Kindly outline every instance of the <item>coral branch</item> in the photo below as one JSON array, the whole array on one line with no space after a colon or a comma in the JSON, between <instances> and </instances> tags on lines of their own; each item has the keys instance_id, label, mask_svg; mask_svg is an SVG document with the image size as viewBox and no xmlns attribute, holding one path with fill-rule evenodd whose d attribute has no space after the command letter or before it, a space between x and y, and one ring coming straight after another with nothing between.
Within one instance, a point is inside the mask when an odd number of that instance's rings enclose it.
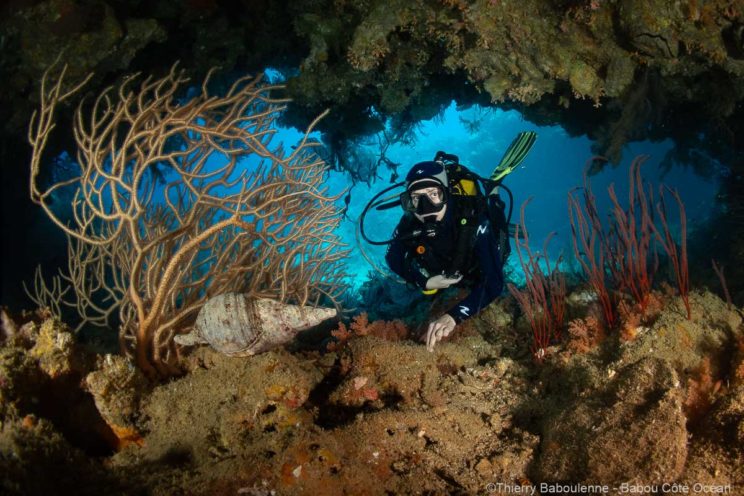
<instances>
[{"instance_id":1,"label":"coral branch","mask_svg":"<svg viewBox=\"0 0 744 496\"><path fill-rule=\"evenodd\" d=\"M188 80L176 66L162 79L146 78L136 87L136 76L100 94L89 108L80 103L73 121L80 175L42 189L38 185L44 147L53 128L55 107L81 86L62 94L63 73L53 81L48 70L42 85L41 108L32 121L29 136L32 147L30 196L69 237L69 272L62 277L74 288L74 299L62 303L75 307L84 322L108 326L113 311L118 311L121 345L136 357L138 365L149 374L167 375L176 371L175 335L189 330L199 309L210 296L235 291L251 296L273 298L302 305L323 300L335 304L342 289L342 261L347 251L333 232L341 219L336 196L328 195L324 187L328 166L314 153L307 133L287 157L280 146L273 148L274 122L288 100L271 96L282 87L261 84L260 78L239 78L223 97L208 94L206 79L199 94L185 101L178 98ZM62 221L52 208L52 195L64 190L72 192L72 225Z\"/></svg>"},{"instance_id":2,"label":"coral branch","mask_svg":"<svg viewBox=\"0 0 744 496\"><path fill-rule=\"evenodd\" d=\"M568 193L568 211L572 234L572 239L575 257L581 266L590 285L596 293L599 300L607 327L610 328L615 324L616 318L613 299L607 284L607 276L605 266L606 260L607 244L596 204L596 198L593 193L588 178L589 167L597 160L607 160L602 157L593 157L587 163L584 170L583 209L575 195L576 189Z\"/></svg>"},{"instance_id":3,"label":"coral branch","mask_svg":"<svg viewBox=\"0 0 744 496\"><path fill-rule=\"evenodd\" d=\"M650 300L653 278L658 268L658 255L653 242L654 236L666 252L672 264L680 293L690 318L686 236L686 218L683 204L677 192L665 186L660 186L660 201L656 206L663 235L655 223L652 209L653 197L651 188L644 185L640 169L649 156L641 155L632 161L629 173L629 194L627 210L622 207L612 184L607 190L613 206L612 214L607 231L602 224L588 178L589 167L598 157L590 159L585 168L584 178L583 209L573 191L568 194L568 206L575 256L581 265L590 284L598 295L608 327L612 327L616 321L616 306L608 288L608 281L619 291L630 294L635 300L641 312L645 312ZM679 207L681 230L679 250L668 225L664 193L666 190L673 195Z\"/></svg>"},{"instance_id":4,"label":"coral branch","mask_svg":"<svg viewBox=\"0 0 744 496\"><path fill-rule=\"evenodd\" d=\"M657 211L659 215L661 227L664 236L655 225L653 228L657 239L666 252L672 266L680 295L684 303L687 314L687 319L691 319L691 311L689 299L689 275L686 232L686 215L684 205L677 191L666 186L660 186L660 201L657 205ZM680 239L679 248L675 241L670 229L667 218L667 209L664 195L664 191L668 191L674 198L677 203L680 217Z\"/></svg>"},{"instance_id":5,"label":"coral branch","mask_svg":"<svg viewBox=\"0 0 744 496\"><path fill-rule=\"evenodd\" d=\"M733 304L724 273L724 267L718 265L714 259L711 259L712 267L714 271L718 277L720 282L729 308L733 308Z\"/></svg>"},{"instance_id":6,"label":"coral branch","mask_svg":"<svg viewBox=\"0 0 744 496\"><path fill-rule=\"evenodd\" d=\"M613 205L613 219L605 250L609 269L618 290L629 292L640 306L641 312L645 312L653 282L653 277L658 267L658 259L654 256L654 264L650 263L649 259L651 254L654 229L652 213L648 205L653 205L652 193L646 191L640 172L641 165L650 157L644 155L634 158L629 170L629 194L627 211L623 208L617 198L613 184L607 189Z\"/></svg>"},{"instance_id":7,"label":"coral branch","mask_svg":"<svg viewBox=\"0 0 744 496\"><path fill-rule=\"evenodd\" d=\"M547 249L552 236L556 233L551 233L544 242L542 255L535 254L529 246L529 238L525 223L525 209L531 198L522 204L520 214L520 223L517 227L514 235L516 251L526 280L526 289L522 291L512 284L508 284L508 289L517 301L526 317L533 332L533 343L532 350L533 354L539 361L543 359L546 350L550 343L551 339L559 339L565 313L565 301L566 289L565 278L558 268L560 256L552 269ZM540 258L544 258L548 275L546 276L540 266Z\"/></svg>"}]
</instances>

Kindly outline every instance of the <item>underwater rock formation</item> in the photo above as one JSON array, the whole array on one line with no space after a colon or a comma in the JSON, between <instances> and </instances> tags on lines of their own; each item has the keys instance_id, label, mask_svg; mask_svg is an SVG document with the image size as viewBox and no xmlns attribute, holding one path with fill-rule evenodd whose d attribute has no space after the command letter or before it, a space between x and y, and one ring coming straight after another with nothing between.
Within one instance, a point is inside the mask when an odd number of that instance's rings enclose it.
<instances>
[{"instance_id":1,"label":"underwater rock formation","mask_svg":"<svg viewBox=\"0 0 744 496\"><path fill-rule=\"evenodd\" d=\"M544 481L581 481L587 484L607 484L611 486L626 482L641 484L660 484L674 481L682 474L687 454L687 433L682 405L684 400L677 374L665 361L652 358L644 358L620 370L605 391L597 392L589 398L578 398L546 420L542 440L542 449L534 468L536 479ZM596 401L605 396L609 397L609 401Z\"/></svg>"},{"instance_id":2,"label":"underwater rock formation","mask_svg":"<svg viewBox=\"0 0 744 496\"><path fill-rule=\"evenodd\" d=\"M73 492L80 494L95 494L101 487L120 488L119 483L100 464L97 457L110 455L118 444L117 438L104 422L91 396L81 388L84 376L94 367L95 355L79 345L68 327L42 312L36 315L24 315L15 324L19 332L0 344L0 471L3 475L0 485L2 494L58 494Z\"/></svg>"},{"instance_id":3,"label":"underwater rock formation","mask_svg":"<svg viewBox=\"0 0 744 496\"><path fill-rule=\"evenodd\" d=\"M37 361L41 371L52 379L72 374L83 375L90 366L90 356L86 357L78 347L74 335L59 320L51 318L43 322L40 327L34 341L34 345L29 351L30 356Z\"/></svg>"},{"instance_id":4,"label":"underwater rock formation","mask_svg":"<svg viewBox=\"0 0 744 496\"><path fill-rule=\"evenodd\" d=\"M59 474L54 483L82 494L146 492L150 494L380 494L479 494L493 481L529 487L541 483L651 483L670 481L738 486L744 482L744 452L741 448L744 425L744 389L739 385L744 334L740 314L709 293L691 293L693 319L687 320L684 308L673 296L652 323L628 341L609 335L589 349L573 350L568 342L555 345L540 366L530 357L530 333L511 324L510 305L500 302L486 310L486 319L476 315L474 325L485 337L459 329L430 354L421 343L354 333L333 352L273 350L246 360L227 357L206 347L192 349L184 358L186 375L153 386L122 357L99 357L82 384L80 376L70 372L76 380L60 382L65 374L53 379L42 370L42 362L71 363L42 357L59 356L59 348L39 345L48 352L32 354L38 332L29 333L30 339L5 343L0 349L0 466L10 474L0 482L4 495L49 490L49 474ZM58 413L65 408L78 412L82 394L100 415L96 423L90 415L77 416L81 422L106 428L107 434L72 429ZM62 394L53 395L55 410L44 404L50 380ZM96 451L83 440L107 439L108 452ZM49 337L65 333L64 327L45 323ZM707 358L708 367L696 366ZM693 410L706 414L693 418Z\"/></svg>"},{"instance_id":5,"label":"underwater rock formation","mask_svg":"<svg viewBox=\"0 0 744 496\"><path fill-rule=\"evenodd\" d=\"M442 404L443 398L438 388L441 371L456 371L468 365L477 364L477 351L452 347L445 344L438 349L436 360L432 360L431 354L423 347L411 342L398 343L374 338L352 339L341 353L340 359L342 364L344 378L329 399L329 403L347 407L359 407L369 401L372 407L381 408L391 402L414 403L420 400L435 406Z\"/></svg>"},{"instance_id":6,"label":"underwater rock formation","mask_svg":"<svg viewBox=\"0 0 744 496\"><path fill-rule=\"evenodd\" d=\"M322 375L306 362L285 352L269 352L247 360L226 357L203 347L188 359L193 368L187 376L171 382L169 386L157 388L142 401L139 425L142 431L148 433L142 446L131 445L115 456L116 464L127 464L140 459L155 461L173 452L179 452L184 461L197 466L242 454L256 450L255 457L263 450L272 449L271 444L261 446L261 439L276 437L275 442L312 425L312 415L301 406L309 399L310 391L322 380Z\"/></svg>"},{"instance_id":7,"label":"underwater rock formation","mask_svg":"<svg viewBox=\"0 0 744 496\"><path fill-rule=\"evenodd\" d=\"M26 97L62 47L80 76L93 70L100 75L94 91L124 73L139 69L154 73L166 53L171 60L182 59L193 75L202 76L216 62L228 69L251 70L272 65L286 69L292 77L290 88L297 101L295 120L302 126L330 105L336 118L323 126L331 134L352 137L379 127L379 118L368 111L373 105L378 112L410 122L434 116L453 96L463 104L479 100L515 102L525 110L540 102L528 115L540 122L563 122L569 128L601 139L601 148L615 158L619 142L685 132L671 121L658 122L660 114L672 114L694 124L686 107L697 105L696 112L706 114L694 128L704 130L717 119L735 131L742 111L744 65L743 14L741 5L725 0L701 2L559 0L407 2L397 1L346 2L297 0L234 5L223 1L192 3L176 10L163 2L136 2L136 6L121 2L45 0L33 6L12 3L3 9L5 37L1 67L13 77L2 108L14 110L12 133L24 126L30 111ZM603 104L607 110L599 112L583 109L579 99ZM561 109L575 105L582 108L578 117ZM707 105L709 94L716 94L715 105Z\"/></svg>"},{"instance_id":8,"label":"underwater rock formation","mask_svg":"<svg viewBox=\"0 0 744 496\"><path fill-rule=\"evenodd\" d=\"M740 313L730 308L719 298L709 293L699 293L693 292L690 296L693 313L691 320L687 320L682 302L675 298L667 310L660 315L650 328L641 329L635 339L621 346L617 366L635 363L639 358L653 354L667 361L681 375L688 373L698 367L703 357L710 360L714 375L719 376L730 368L730 360L737 343L737 338L741 333L742 317Z\"/></svg>"},{"instance_id":9,"label":"underwater rock formation","mask_svg":"<svg viewBox=\"0 0 744 496\"><path fill-rule=\"evenodd\" d=\"M98 411L115 436L115 449L120 450L133 443L142 445L142 438L137 428L136 423L140 410L140 400L150 389L150 385L141 371L134 367L130 360L122 356L106 355L99 359L96 369L85 377L85 387L93 396Z\"/></svg>"},{"instance_id":10,"label":"underwater rock formation","mask_svg":"<svg viewBox=\"0 0 744 496\"><path fill-rule=\"evenodd\" d=\"M566 480L613 484L623 483L654 484L684 480L690 483L735 484L744 479L744 472L734 468L742 456L738 453L724 456L722 450L736 440L736 427L744 418L737 414L724 420L711 421L711 415L718 409L737 404L740 393L736 385L737 357L732 360L744 331L741 314L712 294L692 292L690 296L692 319L688 320L683 302L677 297L672 297L646 327L639 325L633 333L612 338L603 335L589 347L577 348L568 343L569 355L562 351L550 357L551 363L544 371L546 391L563 391L563 397L549 395L541 425L541 448L530 473L536 480L553 481ZM721 465L724 476L699 475L706 464Z\"/></svg>"},{"instance_id":11,"label":"underwater rock formation","mask_svg":"<svg viewBox=\"0 0 744 496\"><path fill-rule=\"evenodd\" d=\"M738 386L718 402L706 416L692 437L688 451L688 461L681 481L691 484L702 484L712 486L729 484L740 487L744 478L744 387Z\"/></svg>"},{"instance_id":12,"label":"underwater rock formation","mask_svg":"<svg viewBox=\"0 0 744 496\"><path fill-rule=\"evenodd\" d=\"M600 151L617 160L621 144L628 140L654 137L664 133L676 133L673 123L656 119L663 113L681 114L690 102L702 103L712 93L723 95L720 107L703 109L709 119L740 120L744 69L737 27L742 24L742 8L725 1L671 5L667 2L535 1L521 2L480 0L432 3L418 2L322 2L300 18L297 31L311 43L310 54L304 59L301 73L289 85L298 102L312 111L327 106L359 109L371 104L384 115L400 114L411 122L433 115L454 96L461 103L478 100L474 92L483 92L491 102L510 101L539 123L553 122L600 139ZM344 118L332 133L362 132L377 117L361 112L354 125ZM588 111L576 99L604 105L606 110ZM561 111L561 107L571 107L571 113Z\"/></svg>"}]
</instances>

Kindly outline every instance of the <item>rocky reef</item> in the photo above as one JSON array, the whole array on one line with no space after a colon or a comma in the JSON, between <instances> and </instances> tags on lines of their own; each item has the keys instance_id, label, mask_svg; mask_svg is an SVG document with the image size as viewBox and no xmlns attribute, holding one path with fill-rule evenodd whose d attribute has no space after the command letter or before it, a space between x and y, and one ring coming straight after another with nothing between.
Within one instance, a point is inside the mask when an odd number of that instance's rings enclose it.
<instances>
[{"instance_id":1,"label":"rocky reef","mask_svg":"<svg viewBox=\"0 0 744 496\"><path fill-rule=\"evenodd\" d=\"M46 316L3 317L4 341L0 350L0 464L3 494L60 494L74 488L77 494L258 494L473 494L505 488L563 484L649 485L671 483L741 490L744 484L744 329L741 313L710 293L691 293L692 316L689 320L677 296L664 296L662 308L630 334L609 334L580 349L568 338L551 348L541 364L532 361L528 326L508 297L493 304L430 353L402 323L367 320L364 315L333 332L334 342L307 340L301 350L277 350L249 358L225 357L204 346L185 355L186 374L163 384L149 383L123 356L97 355L76 343L66 326ZM592 300L573 292L572 315L580 320L595 311Z\"/></svg>"},{"instance_id":2,"label":"rocky reef","mask_svg":"<svg viewBox=\"0 0 744 496\"><path fill-rule=\"evenodd\" d=\"M202 75L212 66L242 70L273 66L285 70L291 79L298 112L314 119L323 108L331 107L336 117L323 124L327 130L352 134L370 130L371 105L382 115L413 121L432 116L453 97L462 103L489 102L538 109L529 115L539 120L557 122L591 136L615 140L597 146L614 157L625 140L675 136L673 129L662 130L660 120L670 124L670 111L679 117L693 109L701 122L715 121L733 131L741 118L744 68L744 13L740 4L729 0L675 2L655 1L566 0L538 1L489 0L395 1L291 1L236 3L217 0L190 2L177 9L163 2L47 0L32 2L9 2L3 7L1 64L8 86L2 97L5 129L13 134L26 127L42 72L60 55L70 64L72 81L94 71L99 82L89 89L95 94L117 77L135 70L164 73L163 58L181 61L193 74ZM582 109L582 101L601 108L582 126L573 106Z\"/></svg>"},{"instance_id":3,"label":"rocky reef","mask_svg":"<svg viewBox=\"0 0 744 496\"><path fill-rule=\"evenodd\" d=\"M411 121L434 116L453 97L460 103L480 101L517 107L538 123L559 123L568 129L598 139L597 149L616 161L622 145L629 140L674 136L676 131L659 129L670 125L670 112L682 117L685 107L694 106L699 120L701 112L730 125L741 117L743 71L741 31L742 8L731 2L669 2L555 1L451 1L437 2L338 2L317 4L314 13L302 15L298 31L311 41L311 49L293 83L293 93L312 114L325 107L351 106L361 110L373 105L381 114ZM703 103L711 94L722 95L716 105L703 110ZM366 128L361 122L353 131Z\"/></svg>"},{"instance_id":4,"label":"rocky reef","mask_svg":"<svg viewBox=\"0 0 744 496\"><path fill-rule=\"evenodd\" d=\"M160 76L176 61L197 81L213 66L221 66L212 83L217 93L238 74L274 67L286 78L292 102L283 120L301 128L327 108L331 115L319 123L335 167L349 170L354 180L371 180L375 170L357 171L358 161L348 159L356 140L391 123L396 139L404 139L420 120L435 116L451 102L519 110L532 123L562 125L570 135L587 135L609 163L619 161L623 146L630 141L672 139L675 145L662 166L686 163L705 177L722 168L730 174L720 193L722 218L695 233L690 249L726 262L734 306L701 289L690 294L691 318L677 297L654 292L657 305L646 316L622 315L617 334L600 328L593 296L576 288L567 298L570 321L561 342L549 348L539 364L532 360L529 325L508 296L493 304L429 353L420 342L421 324L439 310L383 280L371 278L360 290L366 312L325 335L302 336L295 346L248 358L227 358L205 347L183 352L184 374L162 383L149 382L128 358L88 348L62 321L43 311L19 314L3 309L0 321L0 466L2 494L468 494L545 483L652 485L666 483L744 490L744 334L741 305L744 300L744 263L744 223L744 103L744 6L740 1L540 0L287 0L275 1L191 0L179 3L114 0L13 0L0 6L0 73L5 85L0 97L0 156L3 178L2 304L21 307L19 283L39 261L54 266L63 263L65 238L52 232L29 204L27 126L37 102L42 72L58 59L68 64L69 86L93 72L88 98L137 71ZM59 181L69 165L59 154L71 150L72 134L60 131L49 144L41 183ZM58 128L67 129L79 97L59 115Z\"/></svg>"}]
</instances>

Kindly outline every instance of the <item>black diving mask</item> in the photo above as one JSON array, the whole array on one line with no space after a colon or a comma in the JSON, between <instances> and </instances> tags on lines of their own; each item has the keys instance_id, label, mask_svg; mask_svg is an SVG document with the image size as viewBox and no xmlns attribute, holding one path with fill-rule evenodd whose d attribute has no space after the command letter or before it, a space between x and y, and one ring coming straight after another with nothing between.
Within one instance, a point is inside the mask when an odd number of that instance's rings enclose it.
<instances>
[{"instance_id":1,"label":"black diving mask","mask_svg":"<svg viewBox=\"0 0 744 496\"><path fill-rule=\"evenodd\" d=\"M437 185L405 192L400 195L401 204L404 210L413 213L420 215L434 214L440 212L446 202L446 196L445 191L442 187Z\"/></svg>"}]
</instances>

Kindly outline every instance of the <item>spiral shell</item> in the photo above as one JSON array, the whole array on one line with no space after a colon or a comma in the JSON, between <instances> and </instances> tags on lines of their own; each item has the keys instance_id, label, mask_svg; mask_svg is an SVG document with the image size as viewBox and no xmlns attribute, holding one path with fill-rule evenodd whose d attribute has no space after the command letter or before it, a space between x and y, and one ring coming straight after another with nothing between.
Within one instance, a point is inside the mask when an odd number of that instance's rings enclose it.
<instances>
[{"instance_id":1,"label":"spiral shell","mask_svg":"<svg viewBox=\"0 0 744 496\"><path fill-rule=\"evenodd\" d=\"M212 298L205 303L198 314L193 330L188 334L177 336L175 341L182 345L207 343L219 352L229 356L250 356L276 348L292 340L297 333L315 326L336 315L336 309L317 308L287 304L264 298L253 299L237 293L226 293Z\"/></svg>"}]
</instances>

